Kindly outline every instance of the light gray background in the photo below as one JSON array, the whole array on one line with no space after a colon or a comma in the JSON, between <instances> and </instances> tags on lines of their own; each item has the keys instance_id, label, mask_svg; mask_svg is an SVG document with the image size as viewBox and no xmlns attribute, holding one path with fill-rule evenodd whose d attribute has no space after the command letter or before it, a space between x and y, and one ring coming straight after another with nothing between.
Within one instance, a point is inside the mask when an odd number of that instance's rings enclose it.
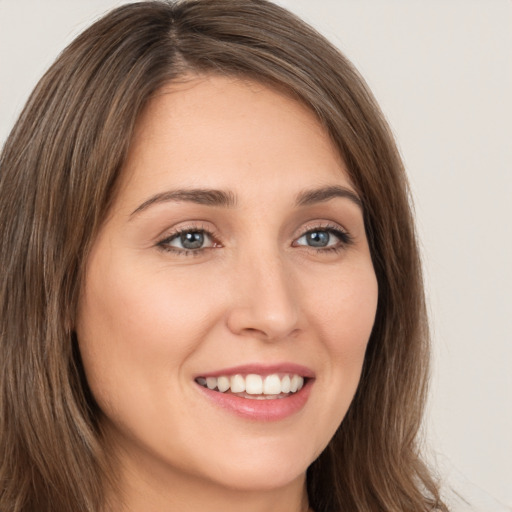
<instances>
[{"instance_id":1,"label":"light gray background","mask_svg":"<svg viewBox=\"0 0 512 512\"><path fill-rule=\"evenodd\" d=\"M512 507L512 232L512 1L500 0L278 0L318 28L345 52L365 77L381 105L395 133L410 176L422 244L435 350L435 368L426 431L433 458L437 456L443 471L458 473ZM0 0L0 145L4 142L21 108L39 77L71 39L100 15L123 0Z\"/></svg>"}]
</instances>

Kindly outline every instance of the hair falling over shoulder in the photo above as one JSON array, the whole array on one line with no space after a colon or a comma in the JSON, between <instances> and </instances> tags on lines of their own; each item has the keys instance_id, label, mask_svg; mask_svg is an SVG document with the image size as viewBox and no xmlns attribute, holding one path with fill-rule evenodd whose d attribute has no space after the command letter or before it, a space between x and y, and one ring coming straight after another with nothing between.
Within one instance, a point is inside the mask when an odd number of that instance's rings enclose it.
<instances>
[{"instance_id":1,"label":"hair falling over shoulder","mask_svg":"<svg viewBox=\"0 0 512 512\"><path fill-rule=\"evenodd\" d=\"M152 95L163 85L191 71L250 78L289 92L313 111L326 128L347 165L351 179L363 201L366 230L379 287L377 316L366 354L361 381L349 412L323 454L308 468L307 485L311 508L317 512L445 511L435 479L421 458L418 437L426 395L429 367L429 341L420 263L406 178L393 138L371 93L352 65L324 38L292 14L265 0L189 0L140 2L121 6L103 17L75 39L40 80L6 142L0 158L0 450L0 509L4 512L90 512L104 510L108 488L117 484L106 460L97 409L87 386L72 329L84 272L83 264L116 190L117 179L127 153L137 119Z\"/></svg>"}]
</instances>

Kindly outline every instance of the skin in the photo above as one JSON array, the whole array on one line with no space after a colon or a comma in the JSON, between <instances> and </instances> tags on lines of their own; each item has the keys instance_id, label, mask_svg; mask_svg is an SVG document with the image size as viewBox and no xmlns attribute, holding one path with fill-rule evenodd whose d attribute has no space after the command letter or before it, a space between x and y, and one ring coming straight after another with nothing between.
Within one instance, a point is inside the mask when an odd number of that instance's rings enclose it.
<instances>
[{"instance_id":1,"label":"skin","mask_svg":"<svg viewBox=\"0 0 512 512\"><path fill-rule=\"evenodd\" d=\"M305 511L308 507L305 489L305 470L326 446L346 413L356 389L377 306L377 284L365 233L361 207L347 196L296 205L297 196L304 191L335 185L355 192L345 170L345 166L322 126L308 109L281 92L253 82L218 76L189 76L178 83L168 85L153 98L140 119L114 202L89 255L76 328L88 384L102 412L101 419L119 478L119 490L112 494L112 510L149 511ZM285 362L304 365L315 374L309 398L301 410L279 421L264 422L240 417L206 399L194 379L197 375L243 364ZM165 191L196 188L229 191L237 205L206 205L188 201L157 201L140 208L149 199ZM174 233L186 229L212 232L201 250L184 251ZM329 239L325 247L312 247L306 233L316 229ZM346 244L332 229L348 232L351 242Z\"/></svg>"}]
</instances>

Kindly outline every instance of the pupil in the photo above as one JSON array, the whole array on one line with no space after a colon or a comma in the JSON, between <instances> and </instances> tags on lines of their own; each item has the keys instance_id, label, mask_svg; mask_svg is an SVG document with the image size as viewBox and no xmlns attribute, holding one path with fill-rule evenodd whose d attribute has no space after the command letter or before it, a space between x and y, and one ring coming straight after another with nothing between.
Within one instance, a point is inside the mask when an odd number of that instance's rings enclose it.
<instances>
[{"instance_id":1,"label":"pupil","mask_svg":"<svg viewBox=\"0 0 512 512\"><path fill-rule=\"evenodd\" d=\"M204 234L200 232L196 231L194 232L189 232L181 234L180 238L182 245L185 249L196 249L201 248L204 242Z\"/></svg>"},{"instance_id":2,"label":"pupil","mask_svg":"<svg viewBox=\"0 0 512 512\"><path fill-rule=\"evenodd\" d=\"M326 247L329 242L330 236L328 232L322 231L316 231L307 234L307 238L309 246L318 247Z\"/></svg>"}]
</instances>

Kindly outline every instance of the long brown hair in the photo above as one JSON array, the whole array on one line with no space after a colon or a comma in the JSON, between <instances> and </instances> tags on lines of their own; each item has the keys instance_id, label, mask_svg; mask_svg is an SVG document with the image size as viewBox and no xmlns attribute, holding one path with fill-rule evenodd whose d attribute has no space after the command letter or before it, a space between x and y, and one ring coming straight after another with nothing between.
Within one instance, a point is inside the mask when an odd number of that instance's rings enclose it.
<instances>
[{"instance_id":1,"label":"long brown hair","mask_svg":"<svg viewBox=\"0 0 512 512\"><path fill-rule=\"evenodd\" d=\"M156 90L190 70L247 77L288 91L317 115L337 146L363 203L366 229L379 286L378 313L367 351L360 385L348 413L326 449L307 471L309 504L316 512L359 511L411 511L444 510L435 481L421 459L417 440L427 388L429 348L421 271L405 174L392 135L364 81L345 57L319 34L285 10L265 0L188 0L179 2L151 1L122 6L95 23L68 47L40 81L5 144L0 160L0 508L4 512L52 511L57 512L101 510L108 481L95 405L85 381L72 329L87 253L110 204L139 114Z\"/></svg>"}]
</instances>

